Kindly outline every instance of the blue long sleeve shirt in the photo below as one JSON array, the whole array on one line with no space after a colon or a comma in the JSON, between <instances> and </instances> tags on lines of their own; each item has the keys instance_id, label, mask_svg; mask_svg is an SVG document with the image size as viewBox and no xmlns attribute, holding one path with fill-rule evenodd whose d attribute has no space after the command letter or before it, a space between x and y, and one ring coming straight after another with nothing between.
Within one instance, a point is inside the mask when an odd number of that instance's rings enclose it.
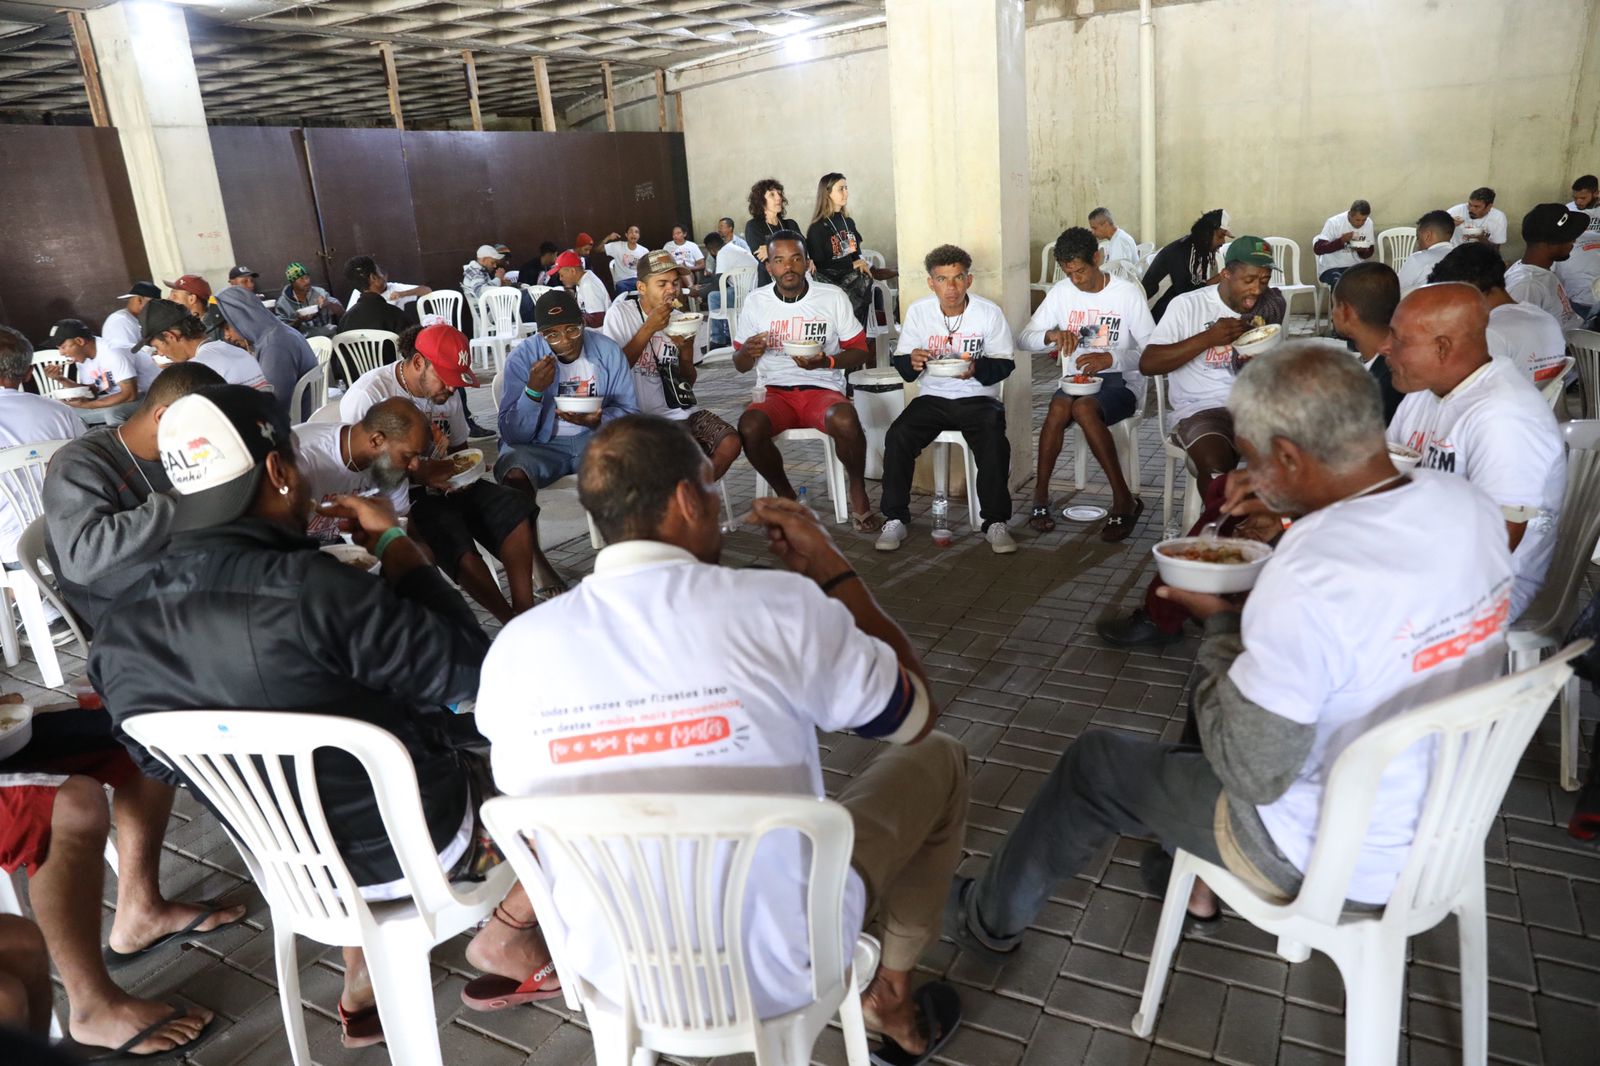
<instances>
[{"instance_id":1,"label":"blue long sleeve shirt","mask_svg":"<svg viewBox=\"0 0 1600 1066\"><path fill-rule=\"evenodd\" d=\"M554 385L545 392L542 401L535 401L524 392L532 366L553 352L539 334L533 334L510 352L505 369L505 387L498 407L498 427L502 440L510 444L547 443L555 437L557 426ZM602 424L621 416L639 412L633 373L620 346L598 331L585 328L582 353L594 367L597 390L603 398L601 413Z\"/></svg>"}]
</instances>

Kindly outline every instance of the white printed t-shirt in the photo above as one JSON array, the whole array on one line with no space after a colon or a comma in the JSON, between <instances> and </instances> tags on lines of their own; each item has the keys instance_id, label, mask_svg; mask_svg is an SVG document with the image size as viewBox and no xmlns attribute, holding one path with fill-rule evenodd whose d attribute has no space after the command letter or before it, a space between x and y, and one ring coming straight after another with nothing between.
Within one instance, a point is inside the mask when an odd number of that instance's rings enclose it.
<instances>
[{"instance_id":1,"label":"white printed t-shirt","mask_svg":"<svg viewBox=\"0 0 1600 1066\"><path fill-rule=\"evenodd\" d=\"M1543 583L1554 547L1554 533L1564 498L1566 467L1564 447L1553 412L1532 383L1510 361L1492 358L1443 398L1426 389L1406 395L1387 429L1387 439L1421 452L1420 468L1462 475L1500 505L1507 521L1528 523L1512 558L1515 579L1510 618L1517 619ZM1432 521L1428 528L1442 542L1455 534L1451 526Z\"/></svg>"},{"instance_id":2,"label":"white printed t-shirt","mask_svg":"<svg viewBox=\"0 0 1600 1066\"><path fill-rule=\"evenodd\" d=\"M605 244L604 249L609 258L617 261L623 269L624 276L631 277L636 276L637 263L651 250L641 242L630 250L625 239Z\"/></svg>"},{"instance_id":3,"label":"white printed t-shirt","mask_svg":"<svg viewBox=\"0 0 1600 1066\"><path fill-rule=\"evenodd\" d=\"M678 420L688 419L692 409L671 408L667 405L656 357L670 349L669 356L676 353L676 347L664 332L657 332L648 339L644 349L632 368L640 413ZM620 295L611 303L600 331L623 348L630 342L645 322L637 292L627 292Z\"/></svg>"},{"instance_id":4,"label":"white printed t-shirt","mask_svg":"<svg viewBox=\"0 0 1600 1066\"><path fill-rule=\"evenodd\" d=\"M1565 337L1555 318L1534 304L1517 302L1496 307L1490 310L1487 331L1488 350L1492 356L1511 360L1534 384L1542 384L1558 373L1565 360Z\"/></svg>"},{"instance_id":5,"label":"white printed t-shirt","mask_svg":"<svg viewBox=\"0 0 1600 1066\"><path fill-rule=\"evenodd\" d=\"M1560 280L1553 271L1519 260L1508 267L1505 274L1505 290L1519 302L1531 304L1544 310L1556 319L1563 331L1579 328L1583 323L1572 309L1571 302Z\"/></svg>"},{"instance_id":6,"label":"white printed t-shirt","mask_svg":"<svg viewBox=\"0 0 1600 1066\"><path fill-rule=\"evenodd\" d=\"M1447 213L1454 219L1461 219L1450 242L1454 247L1466 241L1461 231L1465 225L1475 225L1483 227L1488 241L1496 245L1504 245L1507 240L1508 225L1505 213L1496 207L1490 206L1482 219L1474 219L1470 217L1467 203L1461 203L1450 208Z\"/></svg>"},{"instance_id":7,"label":"white printed t-shirt","mask_svg":"<svg viewBox=\"0 0 1600 1066\"><path fill-rule=\"evenodd\" d=\"M574 288L574 296L583 314L604 314L609 306L610 298L603 282L591 271L585 270Z\"/></svg>"},{"instance_id":8,"label":"white printed t-shirt","mask_svg":"<svg viewBox=\"0 0 1600 1066\"><path fill-rule=\"evenodd\" d=\"M1062 381L1077 373L1076 360L1080 355L1108 351L1114 359L1107 372L1119 372L1141 406L1144 396L1144 379L1138 370L1140 357L1146 344L1151 342L1155 326L1141 285L1107 274L1107 285L1097 293L1082 292L1066 277L1053 285L1021 333L1018 342L1026 351L1046 350L1045 334L1054 328L1076 332L1080 340L1074 355L1060 360Z\"/></svg>"},{"instance_id":9,"label":"white printed t-shirt","mask_svg":"<svg viewBox=\"0 0 1600 1066\"><path fill-rule=\"evenodd\" d=\"M1014 358L1012 334L1003 312L993 301L969 292L967 307L961 315L949 318L941 313L938 296L930 295L916 301L906 310L895 352L896 356L907 355L921 347L936 358L958 357L969 362L981 357L1010 359ZM1000 398L1001 383L987 386L972 378L938 377L924 371L919 378L921 394L949 399L976 397Z\"/></svg>"},{"instance_id":10,"label":"white printed t-shirt","mask_svg":"<svg viewBox=\"0 0 1600 1066\"><path fill-rule=\"evenodd\" d=\"M844 392L845 372L837 369L803 369L782 352L784 340L805 340L823 343L822 354L837 356L845 343L865 334L843 289L811 278L803 295L792 303L777 296L774 283L752 290L742 307L732 339L738 347L757 333L766 333L767 349L756 365L759 386L814 387Z\"/></svg>"},{"instance_id":11,"label":"white printed t-shirt","mask_svg":"<svg viewBox=\"0 0 1600 1066\"><path fill-rule=\"evenodd\" d=\"M79 383L93 388L98 397L117 393L120 383L137 377L128 353L98 337L95 339L96 355L76 364L76 376Z\"/></svg>"},{"instance_id":12,"label":"white printed t-shirt","mask_svg":"<svg viewBox=\"0 0 1600 1066\"><path fill-rule=\"evenodd\" d=\"M1376 242L1374 227L1370 215L1358 229L1349 222L1348 212L1341 212L1326 221L1316 240L1323 241L1338 239L1348 232L1354 232L1363 237L1373 246ZM1347 268L1363 261L1349 246L1334 252L1316 255L1316 269L1319 276L1324 272L1331 269Z\"/></svg>"},{"instance_id":13,"label":"white printed t-shirt","mask_svg":"<svg viewBox=\"0 0 1600 1066\"><path fill-rule=\"evenodd\" d=\"M691 267L704 260L703 252L695 242L686 240L682 245L669 241L664 246L678 266Z\"/></svg>"},{"instance_id":14,"label":"white printed t-shirt","mask_svg":"<svg viewBox=\"0 0 1600 1066\"><path fill-rule=\"evenodd\" d=\"M412 396L401 385L398 378L399 363L390 363L376 367L360 376L349 388L340 400L339 412L342 423L359 422L374 405L387 399L402 398L414 404L425 416L433 427L444 433L452 449L464 446L468 439L468 429L462 403L455 403L453 397L443 405L434 404L430 399Z\"/></svg>"},{"instance_id":15,"label":"white printed t-shirt","mask_svg":"<svg viewBox=\"0 0 1600 1066\"><path fill-rule=\"evenodd\" d=\"M1503 523L1493 503L1478 488L1420 469L1405 483L1384 492L1339 502L1300 519L1284 534L1246 602L1242 622L1243 651L1227 674L1246 698L1286 720L1315 727L1315 741L1298 775L1281 798L1255 808L1276 846L1295 867L1305 872L1315 841L1327 777L1340 754L1360 735L1403 712L1495 677L1500 671L1512 570ZM1347 894L1352 901L1386 903L1408 855L1433 765L1434 743L1427 739L1398 754L1383 773Z\"/></svg>"},{"instance_id":16,"label":"white printed t-shirt","mask_svg":"<svg viewBox=\"0 0 1600 1066\"><path fill-rule=\"evenodd\" d=\"M77 438L86 432L85 425L72 408L59 401L19 390L0 389L0 448ZM24 526L12 509L4 494L0 492L0 563L17 561L16 544Z\"/></svg>"},{"instance_id":17,"label":"white printed t-shirt","mask_svg":"<svg viewBox=\"0 0 1600 1066\"><path fill-rule=\"evenodd\" d=\"M1588 217L1588 230L1577 239L1568 259L1554 265L1554 272L1560 280L1570 300L1578 304L1592 307L1597 301L1593 288L1600 279L1600 206L1583 211ZM1568 208L1575 211L1579 210L1574 203L1568 203Z\"/></svg>"},{"instance_id":18,"label":"white printed t-shirt","mask_svg":"<svg viewBox=\"0 0 1600 1066\"><path fill-rule=\"evenodd\" d=\"M377 486L371 467L361 471L351 470L344 460L341 446L347 435L354 432L354 427L335 423L306 423L292 428L299 468L308 481L313 499L320 500L328 495L357 494ZM408 482L402 482L399 486L384 493L393 505L397 515L408 514L410 500Z\"/></svg>"},{"instance_id":19,"label":"white printed t-shirt","mask_svg":"<svg viewBox=\"0 0 1600 1066\"><path fill-rule=\"evenodd\" d=\"M889 646L859 631L847 609L805 578L783 572L739 570L700 563L683 550L657 542L631 541L604 548L591 575L573 591L515 619L502 630L484 661L476 705L477 728L490 740L495 783L505 794L517 796L626 791L753 792L824 796L815 732L860 728L882 717L903 684L903 671ZM800 838L786 833L765 839L753 859L744 906L745 953L756 1011L767 1018L811 1002L810 959L805 925L807 864ZM558 923L543 915L545 933L565 938L565 960L613 1002L620 1002L624 976L594 901L583 882L550 849ZM846 957L860 930L865 904L864 885L853 869L847 877L841 926ZM576 632L595 636L582 656L550 656ZM655 639L664 628L697 634L691 646ZM915 736L925 722L908 716L895 737ZM528 663L541 662L536 684L530 684Z\"/></svg>"},{"instance_id":20,"label":"white printed t-shirt","mask_svg":"<svg viewBox=\"0 0 1600 1066\"><path fill-rule=\"evenodd\" d=\"M1232 367L1234 352L1231 344L1209 347L1168 374L1167 393L1170 425L1162 429L1167 432L1180 421L1202 411L1226 407L1235 377ZM1145 346L1180 343L1203 332L1220 319L1242 317L1222 300L1215 284L1180 295L1171 301L1161 321L1156 324Z\"/></svg>"},{"instance_id":21,"label":"white printed t-shirt","mask_svg":"<svg viewBox=\"0 0 1600 1066\"><path fill-rule=\"evenodd\" d=\"M256 358L245 350L222 341L210 341L200 345L193 357L194 362L207 366L216 371L229 384L243 385L261 391L274 392L273 386L266 379Z\"/></svg>"},{"instance_id":22,"label":"white printed t-shirt","mask_svg":"<svg viewBox=\"0 0 1600 1066\"><path fill-rule=\"evenodd\" d=\"M564 362L557 358L557 396L587 397L596 395L597 381L593 365L587 357L581 354L570 362ZM559 418L556 424L556 435L560 437L575 436L589 431L584 427Z\"/></svg>"},{"instance_id":23,"label":"white printed t-shirt","mask_svg":"<svg viewBox=\"0 0 1600 1066\"><path fill-rule=\"evenodd\" d=\"M1418 250L1404 260L1397 272L1402 297L1428 283L1428 278L1434 268L1452 249L1453 245L1448 241L1441 241L1424 249Z\"/></svg>"},{"instance_id":24,"label":"white printed t-shirt","mask_svg":"<svg viewBox=\"0 0 1600 1066\"><path fill-rule=\"evenodd\" d=\"M1111 264L1118 260L1137 264L1137 244L1132 235L1120 227L1108 240L1098 243L1102 254L1102 269L1109 270Z\"/></svg>"}]
</instances>

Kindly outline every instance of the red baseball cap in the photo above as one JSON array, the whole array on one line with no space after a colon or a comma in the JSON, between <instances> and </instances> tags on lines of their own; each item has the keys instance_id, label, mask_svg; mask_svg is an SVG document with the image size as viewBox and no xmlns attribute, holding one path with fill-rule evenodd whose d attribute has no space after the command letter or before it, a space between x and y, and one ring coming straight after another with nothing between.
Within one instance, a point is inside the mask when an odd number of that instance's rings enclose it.
<instances>
[{"instance_id":1,"label":"red baseball cap","mask_svg":"<svg viewBox=\"0 0 1600 1066\"><path fill-rule=\"evenodd\" d=\"M575 246L579 246L587 244L593 245L595 239L586 232L580 232L575 241Z\"/></svg>"},{"instance_id":2,"label":"red baseball cap","mask_svg":"<svg viewBox=\"0 0 1600 1066\"><path fill-rule=\"evenodd\" d=\"M556 269L569 268L581 268L583 265L581 258L574 252L569 250L558 255L555 261L554 265Z\"/></svg>"},{"instance_id":3,"label":"red baseball cap","mask_svg":"<svg viewBox=\"0 0 1600 1066\"><path fill-rule=\"evenodd\" d=\"M204 278L197 275L185 274L175 281L165 283L169 290L177 290L187 292L198 297L204 301L209 301L212 296L212 289Z\"/></svg>"},{"instance_id":4,"label":"red baseball cap","mask_svg":"<svg viewBox=\"0 0 1600 1066\"><path fill-rule=\"evenodd\" d=\"M476 387L479 383L471 369L469 342L465 334L451 326L440 323L422 329L416 338L415 350L427 358L444 384L453 388Z\"/></svg>"}]
</instances>

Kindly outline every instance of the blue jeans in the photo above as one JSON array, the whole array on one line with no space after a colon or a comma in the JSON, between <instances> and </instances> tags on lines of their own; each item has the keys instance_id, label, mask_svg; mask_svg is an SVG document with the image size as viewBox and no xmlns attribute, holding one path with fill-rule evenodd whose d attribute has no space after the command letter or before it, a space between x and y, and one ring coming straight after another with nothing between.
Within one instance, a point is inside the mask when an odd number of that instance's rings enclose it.
<instances>
[{"instance_id":1,"label":"blue jeans","mask_svg":"<svg viewBox=\"0 0 1600 1066\"><path fill-rule=\"evenodd\" d=\"M514 469L520 471L538 488L543 488L564 477L577 472L579 464L593 434L589 431L563 437L558 436L545 443L513 444L502 441L501 450L494 469L496 480L503 482L507 473Z\"/></svg>"},{"instance_id":2,"label":"blue jeans","mask_svg":"<svg viewBox=\"0 0 1600 1066\"><path fill-rule=\"evenodd\" d=\"M619 295L637 290L637 277L631 278L624 278L614 283L614 290Z\"/></svg>"},{"instance_id":3,"label":"blue jeans","mask_svg":"<svg viewBox=\"0 0 1600 1066\"><path fill-rule=\"evenodd\" d=\"M725 320L712 319L710 324L709 339L712 348L729 346L730 341L729 326ZM713 291L707 294L707 302L709 309L714 311L721 309L720 291Z\"/></svg>"}]
</instances>

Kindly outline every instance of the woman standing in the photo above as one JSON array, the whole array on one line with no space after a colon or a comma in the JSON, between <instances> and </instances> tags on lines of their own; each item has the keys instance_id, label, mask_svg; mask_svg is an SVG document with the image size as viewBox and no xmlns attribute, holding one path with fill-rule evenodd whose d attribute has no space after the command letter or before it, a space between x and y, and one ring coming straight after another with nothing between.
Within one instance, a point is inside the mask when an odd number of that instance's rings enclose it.
<instances>
[{"instance_id":1,"label":"woman standing","mask_svg":"<svg viewBox=\"0 0 1600 1066\"><path fill-rule=\"evenodd\" d=\"M832 172L823 176L819 182L814 216L806 234L807 251L819 278L843 289L849 297L856 317L865 329L872 291L872 273L870 265L861 255L862 239L854 221L845 213L849 197L848 185L844 175Z\"/></svg>"},{"instance_id":2,"label":"woman standing","mask_svg":"<svg viewBox=\"0 0 1600 1066\"><path fill-rule=\"evenodd\" d=\"M1226 209L1215 209L1204 214L1192 225L1190 233L1164 247L1154 258L1142 281L1147 298L1154 296L1163 278L1170 278L1170 286L1151 309L1154 320L1159 322L1168 304L1177 296L1215 282L1217 278L1215 254L1231 237L1229 227L1231 220Z\"/></svg>"},{"instance_id":3,"label":"woman standing","mask_svg":"<svg viewBox=\"0 0 1600 1066\"><path fill-rule=\"evenodd\" d=\"M749 219L745 226L744 235L746 243L759 261L756 285L766 285L771 280L765 269L767 254L766 244L771 235L781 230L800 232L795 222L784 216L787 200L783 186L776 179L768 178L756 182L750 189L748 200Z\"/></svg>"}]
</instances>

